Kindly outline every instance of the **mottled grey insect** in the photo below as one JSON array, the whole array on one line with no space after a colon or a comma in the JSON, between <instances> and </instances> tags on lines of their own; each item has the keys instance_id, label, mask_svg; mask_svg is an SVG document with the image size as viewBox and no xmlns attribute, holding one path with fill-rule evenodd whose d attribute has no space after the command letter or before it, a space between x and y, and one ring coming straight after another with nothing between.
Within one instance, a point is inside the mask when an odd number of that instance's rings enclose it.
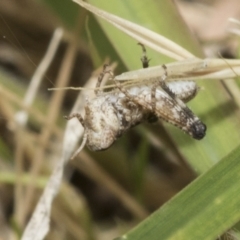
<instances>
[{"instance_id":1,"label":"mottled grey insect","mask_svg":"<svg viewBox=\"0 0 240 240\"><path fill-rule=\"evenodd\" d=\"M92 99L87 101L85 107L85 116L83 117L78 113L74 113L65 118L69 120L76 116L84 128L84 134L82 144L75 155L79 153L86 143L90 150L97 151L104 150L108 148L123 134L133 127L145 121L151 122L162 119L176 126L194 138L199 140L205 137L206 125L184 104L196 96L199 88L194 81L167 81L167 69L164 64L165 73L163 76L151 78L146 81L136 84L123 85L113 79L116 87L113 90L106 92L95 90L96 96ZM103 72L100 76L97 85L98 88L105 73L110 72L106 70L106 65ZM148 66L148 58L142 58L143 66Z\"/></svg>"}]
</instances>

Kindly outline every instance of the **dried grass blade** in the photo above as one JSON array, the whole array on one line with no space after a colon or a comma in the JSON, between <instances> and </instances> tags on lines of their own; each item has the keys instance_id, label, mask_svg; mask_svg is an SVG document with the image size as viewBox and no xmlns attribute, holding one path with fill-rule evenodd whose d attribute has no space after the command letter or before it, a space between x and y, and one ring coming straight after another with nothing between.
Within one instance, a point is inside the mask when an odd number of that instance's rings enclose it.
<instances>
[{"instance_id":1,"label":"dried grass blade","mask_svg":"<svg viewBox=\"0 0 240 240\"><path fill-rule=\"evenodd\" d=\"M27 107L31 106L35 98L40 85L42 80L52 61L55 55L61 41L63 34L63 29L59 28L57 28L54 32L53 36L44 57L40 63L34 74L32 78L29 86L24 99L24 105ZM24 125L25 125L28 117L28 113L25 110L17 112L15 117L19 124Z\"/></svg>"},{"instance_id":2,"label":"dried grass blade","mask_svg":"<svg viewBox=\"0 0 240 240\"><path fill-rule=\"evenodd\" d=\"M177 80L177 78L182 79L182 78L189 79L187 78L194 79L201 79L205 78L218 79L223 79L237 77L240 73L240 60L216 59L187 59L189 60L180 61L167 64L166 65L168 73L168 80ZM158 77L164 74L164 70L162 66L154 66L156 67L151 67L147 69L141 69L133 71L126 72L119 75L115 77L115 80L119 81L141 79L147 79L151 78Z\"/></svg>"},{"instance_id":3,"label":"dried grass blade","mask_svg":"<svg viewBox=\"0 0 240 240\"><path fill-rule=\"evenodd\" d=\"M63 141L63 147L62 154L61 158L57 164L48 182L33 214L25 230L23 235L22 240L41 240L45 237L49 230L50 212L53 200L58 192L61 183L64 167L69 160L73 153L77 145L79 140L83 134L83 128L79 128L79 122L73 120L67 122L66 128ZM73 109L72 112L83 112L84 108L85 93L81 91ZM95 75L87 82L86 87L90 88L94 87L97 80Z\"/></svg>"},{"instance_id":4,"label":"dried grass blade","mask_svg":"<svg viewBox=\"0 0 240 240\"><path fill-rule=\"evenodd\" d=\"M181 60L187 58L191 58L195 57L195 56L182 47L170 40L161 35L158 34L137 24L136 24L112 14L106 12L85 2L81 0L72 0L81 6L85 8L96 15L104 19L119 29L143 44L153 49L158 52L177 60Z\"/></svg>"},{"instance_id":5,"label":"dried grass blade","mask_svg":"<svg viewBox=\"0 0 240 240\"><path fill-rule=\"evenodd\" d=\"M21 239L24 240L41 240L45 237L49 230L50 214L52 203L52 202L54 198L58 192L60 186L63 173L63 169L65 160L63 156L55 168L44 190L43 194L40 199L34 212L27 226Z\"/></svg>"}]
</instances>

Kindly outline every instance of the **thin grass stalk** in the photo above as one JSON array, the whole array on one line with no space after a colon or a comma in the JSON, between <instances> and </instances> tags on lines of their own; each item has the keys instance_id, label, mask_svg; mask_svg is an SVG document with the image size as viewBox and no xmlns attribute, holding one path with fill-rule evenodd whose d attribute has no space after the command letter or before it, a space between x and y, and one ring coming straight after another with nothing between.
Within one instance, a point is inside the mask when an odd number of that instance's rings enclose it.
<instances>
[{"instance_id":1,"label":"thin grass stalk","mask_svg":"<svg viewBox=\"0 0 240 240\"><path fill-rule=\"evenodd\" d=\"M22 110L16 113L15 118L17 124L16 139L16 151L15 158L16 168L15 170L19 180L15 186L15 214L17 222L21 228L24 226L25 214L24 210L25 202L24 196L25 194L21 179L21 176L24 170L23 165L24 154L25 150L24 151L25 146L24 141L26 132L25 131L25 126L27 122L28 118L28 111ZM63 32L62 29L56 29L54 33L46 53L37 69L32 78L24 99L22 104L27 107L31 106L36 96L37 92L45 74L55 55L61 40Z\"/></svg>"},{"instance_id":2,"label":"thin grass stalk","mask_svg":"<svg viewBox=\"0 0 240 240\"><path fill-rule=\"evenodd\" d=\"M41 168L42 162L44 158L45 150L48 145L49 139L52 133L52 128L58 116L59 110L61 108L65 92L61 92L53 94L51 101L50 99L48 114L47 115L47 125L43 126L43 130L39 138L39 142L43 145L37 149L35 157L33 160L33 165L31 171L32 177L32 181L34 184L34 178L35 180ZM62 63L59 74L57 78L56 85L60 87L67 85L70 79L70 75L72 70L73 62L74 62L77 50L77 47L75 42L70 43L65 56ZM33 200L34 192L34 185L28 187L26 191L25 205L25 219L29 212L29 208Z\"/></svg>"}]
</instances>

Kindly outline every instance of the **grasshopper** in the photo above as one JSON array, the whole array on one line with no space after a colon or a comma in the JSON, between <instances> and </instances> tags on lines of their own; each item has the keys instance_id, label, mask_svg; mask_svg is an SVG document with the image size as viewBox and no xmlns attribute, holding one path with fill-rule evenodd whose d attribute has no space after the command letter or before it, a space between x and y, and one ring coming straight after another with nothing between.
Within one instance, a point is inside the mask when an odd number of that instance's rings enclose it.
<instances>
[{"instance_id":1,"label":"grasshopper","mask_svg":"<svg viewBox=\"0 0 240 240\"><path fill-rule=\"evenodd\" d=\"M205 136L206 130L206 125L184 104L194 98L200 89L194 81L186 81L182 80L174 81L168 81L168 70L166 65L161 65L164 72L161 76L152 76L136 83L122 84L118 79L121 75L114 77L111 71L107 70L107 66L105 64L103 71L100 75L96 84L95 97L87 101L85 107L85 116L83 117L78 113L74 113L69 116L64 116L68 120L76 117L84 128L83 140L81 145L74 156L76 156L86 144L89 149L93 151L99 151L107 149L122 135L131 128L143 122L153 122L162 119L172 124L181 129L192 137L199 140ZM107 92L102 92L99 88L104 75L109 73L115 84L114 88ZM142 44L143 52L142 63L144 68L148 67L149 60L146 56L146 50ZM125 78L128 78L125 73Z\"/></svg>"}]
</instances>

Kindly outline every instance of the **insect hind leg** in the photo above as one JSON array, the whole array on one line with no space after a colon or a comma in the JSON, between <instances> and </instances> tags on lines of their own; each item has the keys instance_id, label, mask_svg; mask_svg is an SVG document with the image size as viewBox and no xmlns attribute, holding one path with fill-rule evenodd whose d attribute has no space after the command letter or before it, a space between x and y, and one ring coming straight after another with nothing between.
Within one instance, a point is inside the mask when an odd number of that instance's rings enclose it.
<instances>
[{"instance_id":1,"label":"insect hind leg","mask_svg":"<svg viewBox=\"0 0 240 240\"><path fill-rule=\"evenodd\" d=\"M100 91L100 89L99 89L103 80L103 79L105 75L106 74L108 73L113 76L113 74L111 70L107 70L107 69L109 66L109 64L104 64L103 69L103 70L99 75L98 80L96 84L96 87L94 91L96 95L98 95Z\"/></svg>"}]
</instances>

